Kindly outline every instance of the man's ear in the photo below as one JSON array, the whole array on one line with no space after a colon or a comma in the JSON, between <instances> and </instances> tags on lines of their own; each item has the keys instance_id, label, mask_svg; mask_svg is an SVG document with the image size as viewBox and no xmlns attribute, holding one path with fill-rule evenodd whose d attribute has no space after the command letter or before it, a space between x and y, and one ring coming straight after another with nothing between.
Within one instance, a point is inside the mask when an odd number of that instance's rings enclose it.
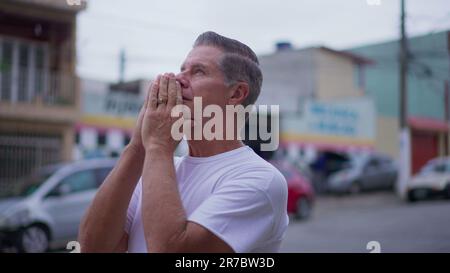
<instances>
[{"instance_id":1,"label":"man's ear","mask_svg":"<svg viewBox=\"0 0 450 273\"><path fill-rule=\"evenodd\" d=\"M247 83L243 82L239 82L233 86L230 93L229 104L235 105L240 104L249 96L249 87Z\"/></svg>"}]
</instances>

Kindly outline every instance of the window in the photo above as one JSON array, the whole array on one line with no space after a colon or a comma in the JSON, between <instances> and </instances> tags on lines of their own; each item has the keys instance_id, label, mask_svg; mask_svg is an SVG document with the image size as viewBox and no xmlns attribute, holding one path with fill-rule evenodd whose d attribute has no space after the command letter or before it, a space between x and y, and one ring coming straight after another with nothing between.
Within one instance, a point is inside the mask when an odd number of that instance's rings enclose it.
<instances>
[{"instance_id":1,"label":"window","mask_svg":"<svg viewBox=\"0 0 450 273\"><path fill-rule=\"evenodd\" d=\"M40 46L41 47L36 47L35 56L35 63L36 67L35 78L35 90L36 94L43 94L44 92L45 86L44 82L47 74L46 65L46 53L44 49L44 47Z\"/></svg>"},{"instance_id":2,"label":"window","mask_svg":"<svg viewBox=\"0 0 450 273\"><path fill-rule=\"evenodd\" d=\"M447 171L447 165L445 162L439 161L435 161L429 163L422 168L420 172L422 174L439 173L443 173Z\"/></svg>"},{"instance_id":3,"label":"window","mask_svg":"<svg viewBox=\"0 0 450 273\"><path fill-rule=\"evenodd\" d=\"M446 165L445 172L450 173L450 161L446 161L444 164Z\"/></svg>"},{"instance_id":4,"label":"window","mask_svg":"<svg viewBox=\"0 0 450 273\"><path fill-rule=\"evenodd\" d=\"M18 75L18 98L17 96L18 101L27 101L28 99L28 94L27 94L29 82L29 74L30 62L29 64L30 53L31 47L26 44L20 42L19 47L19 55L18 60L19 58Z\"/></svg>"},{"instance_id":5,"label":"window","mask_svg":"<svg viewBox=\"0 0 450 273\"><path fill-rule=\"evenodd\" d=\"M389 158L385 157L381 157L380 156L379 161L380 166L388 166L393 165L393 161Z\"/></svg>"},{"instance_id":6,"label":"window","mask_svg":"<svg viewBox=\"0 0 450 273\"><path fill-rule=\"evenodd\" d=\"M446 171L447 167L445 163L441 162L443 163L437 164L434 166L434 172L441 173L447 172Z\"/></svg>"},{"instance_id":7,"label":"window","mask_svg":"<svg viewBox=\"0 0 450 273\"><path fill-rule=\"evenodd\" d=\"M374 158L370 160L368 164L368 167L371 168L378 168L380 164L380 161L378 159Z\"/></svg>"},{"instance_id":8,"label":"window","mask_svg":"<svg viewBox=\"0 0 450 273\"><path fill-rule=\"evenodd\" d=\"M99 146L103 146L106 145L106 134L104 133L99 133L97 137L97 143Z\"/></svg>"},{"instance_id":9,"label":"window","mask_svg":"<svg viewBox=\"0 0 450 273\"><path fill-rule=\"evenodd\" d=\"M17 101L26 102L34 100L36 95L44 93L46 86L45 82L48 76L48 56L47 45L30 41L1 37L0 36L0 100L15 102Z\"/></svg>"},{"instance_id":10,"label":"window","mask_svg":"<svg viewBox=\"0 0 450 273\"><path fill-rule=\"evenodd\" d=\"M74 193L86 191L96 189L97 187L97 182L94 170L86 170L84 171L80 171L72 174L67 177L61 182L60 186L67 185L69 190L69 193Z\"/></svg>"},{"instance_id":11,"label":"window","mask_svg":"<svg viewBox=\"0 0 450 273\"><path fill-rule=\"evenodd\" d=\"M1 53L0 57L1 61L0 66L0 78L1 82L0 89L0 100L11 100L12 78L13 50L13 46L12 42L4 40L2 44L0 39L0 44L1 48L0 53Z\"/></svg>"},{"instance_id":12,"label":"window","mask_svg":"<svg viewBox=\"0 0 450 273\"><path fill-rule=\"evenodd\" d=\"M75 135L75 144L80 144L80 132L76 132Z\"/></svg>"}]
</instances>

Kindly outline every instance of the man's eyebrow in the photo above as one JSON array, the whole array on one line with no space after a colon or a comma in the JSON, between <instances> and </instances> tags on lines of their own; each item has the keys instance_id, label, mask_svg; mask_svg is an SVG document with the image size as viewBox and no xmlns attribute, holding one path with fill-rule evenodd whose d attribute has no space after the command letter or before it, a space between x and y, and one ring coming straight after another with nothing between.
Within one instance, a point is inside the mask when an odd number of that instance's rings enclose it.
<instances>
[{"instance_id":1,"label":"man's eyebrow","mask_svg":"<svg viewBox=\"0 0 450 273\"><path fill-rule=\"evenodd\" d=\"M201 63L193 63L189 66L191 66L191 68L201 68L207 70L207 66ZM186 64L183 64L180 68L181 72L182 71L186 69Z\"/></svg>"},{"instance_id":2,"label":"man's eyebrow","mask_svg":"<svg viewBox=\"0 0 450 273\"><path fill-rule=\"evenodd\" d=\"M196 63L194 64L190 67L195 68L200 68L206 70L207 68L207 66L203 64L199 63Z\"/></svg>"}]
</instances>

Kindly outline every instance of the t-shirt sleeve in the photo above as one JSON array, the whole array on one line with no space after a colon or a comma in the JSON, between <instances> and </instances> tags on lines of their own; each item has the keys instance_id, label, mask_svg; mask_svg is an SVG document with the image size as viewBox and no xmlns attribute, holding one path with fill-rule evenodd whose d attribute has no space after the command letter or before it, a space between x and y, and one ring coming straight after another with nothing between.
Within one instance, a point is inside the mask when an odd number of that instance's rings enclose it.
<instances>
[{"instance_id":1,"label":"t-shirt sleeve","mask_svg":"<svg viewBox=\"0 0 450 273\"><path fill-rule=\"evenodd\" d=\"M250 172L229 181L224 181L188 218L189 221L195 222L206 228L227 243L236 253L250 252L254 249L274 239L273 237L277 219L276 214L280 214L279 208L286 210L285 198L286 190L284 189L285 181L273 181L278 179L278 176L272 173L262 172ZM267 185L267 187L262 187L259 185ZM274 207L273 202L278 203Z\"/></svg>"},{"instance_id":2,"label":"t-shirt sleeve","mask_svg":"<svg viewBox=\"0 0 450 273\"><path fill-rule=\"evenodd\" d=\"M141 194L141 190L142 184L141 179L140 179L134 190L133 194L128 207L126 220L125 227L125 232L127 232L127 234L130 234L131 227L134 220L134 219L139 202Z\"/></svg>"}]
</instances>

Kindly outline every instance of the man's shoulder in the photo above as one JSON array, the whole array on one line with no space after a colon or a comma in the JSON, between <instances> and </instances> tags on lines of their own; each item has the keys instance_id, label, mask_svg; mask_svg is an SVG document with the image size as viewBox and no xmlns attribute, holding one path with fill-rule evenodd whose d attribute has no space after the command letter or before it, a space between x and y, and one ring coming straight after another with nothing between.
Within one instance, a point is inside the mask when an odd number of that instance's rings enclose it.
<instances>
[{"instance_id":1,"label":"man's shoulder","mask_svg":"<svg viewBox=\"0 0 450 273\"><path fill-rule=\"evenodd\" d=\"M230 176L233 180L237 180L244 185L264 191L264 192L283 191L287 188L287 183L284 177L278 169L269 162L255 154L250 159L240 163L233 171Z\"/></svg>"},{"instance_id":2,"label":"man's shoulder","mask_svg":"<svg viewBox=\"0 0 450 273\"><path fill-rule=\"evenodd\" d=\"M236 169L241 173L262 173L266 174L269 179L277 179L284 178L277 168L268 161L264 159L254 152L250 151L244 161L240 162L239 166L240 167Z\"/></svg>"}]
</instances>

